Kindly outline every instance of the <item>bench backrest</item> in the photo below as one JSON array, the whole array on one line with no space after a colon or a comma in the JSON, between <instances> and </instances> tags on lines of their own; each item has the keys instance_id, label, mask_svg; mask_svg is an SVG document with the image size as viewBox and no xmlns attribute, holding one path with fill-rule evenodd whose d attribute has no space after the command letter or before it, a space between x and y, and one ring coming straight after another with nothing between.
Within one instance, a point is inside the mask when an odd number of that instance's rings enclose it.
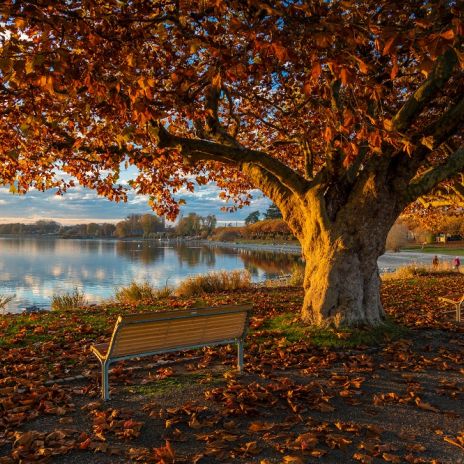
<instances>
[{"instance_id":1,"label":"bench backrest","mask_svg":"<svg viewBox=\"0 0 464 464\"><path fill-rule=\"evenodd\" d=\"M246 329L247 315L252 305L228 305L214 308L199 308L187 310L157 312L123 316L119 316L115 326L108 351L108 356L114 358L178 348L179 349L216 343L222 341L239 339L244 336Z\"/></svg>"}]
</instances>

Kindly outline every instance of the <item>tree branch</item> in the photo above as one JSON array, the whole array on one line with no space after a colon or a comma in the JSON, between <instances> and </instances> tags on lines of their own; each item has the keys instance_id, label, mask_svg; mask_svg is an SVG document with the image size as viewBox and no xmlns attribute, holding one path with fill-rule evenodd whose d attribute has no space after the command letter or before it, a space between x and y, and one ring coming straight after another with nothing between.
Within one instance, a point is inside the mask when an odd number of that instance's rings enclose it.
<instances>
[{"instance_id":1,"label":"tree branch","mask_svg":"<svg viewBox=\"0 0 464 464\"><path fill-rule=\"evenodd\" d=\"M397 113L392 119L392 129L398 131L402 131L408 128L411 123L414 119L422 110L425 106L445 84L449 79L458 61L456 54L450 47L443 55L439 57L433 70L427 79L416 91Z\"/></svg>"},{"instance_id":2,"label":"tree branch","mask_svg":"<svg viewBox=\"0 0 464 464\"><path fill-rule=\"evenodd\" d=\"M348 168L346 172L346 178L349 183L353 183L367 156L369 152L369 145L365 146L361 146L358 154L351 165Z\"/></svg>"},{"instance_id":3,"label":"tree branch","mask_svg":"<svg viewBox=\"0 0 464 464\"><path fill-rule=\"evenodd\" d=\"M158 146L161 148L174 148L179 147L184 156L195 161L208 160L213 160L230 164L234 164L237 168L241 168L244 163L251 163L267 171L271 174L284 186L297 195L301 195L305 193L308 187L308 183L304 178L287 166L278 160L261 151L248 149L243 147L230 146L205 140L197 139L190 139L173 135L166 130L163 125L158 124Z\"/></svg>"},{"instance_id":4,"label":"tree branch","mask_svg":"<svg viewBox=\"0 0 464 464\"><path fill-rule=\"evenodd\" d=\"M464 169L464 145L459 148L449 157L445 163L435 167L432 167L413 179L406 191L406 201L412 201L432 190L436 185L443 181L452 177Z\"/></svg>"},{"instance_id":5,"label":"tree branch","mask_svg":"<svg viewBox=\"0 0 464 464\"><path fill-rule=\"evenodd\" d=\"M419 144L410 157L404 156L404 153L400 150L391 157L390 170L390 176L393 184L398 191L402 191L409 183L411 178L415 176L433 150L454 135L464 119L464 97L458 103L450 108L435 121L427 126L423 131L412 139L413 144Z\"/></svg>"},{"instance_id":6,"label":"tree branch","mask_svg":"<svg viewBox=\"0 0 464 464\"><path fill-rule=\"evenodd\" d=\"M432 150L448 139L464 118L464 97L456 103L457 104L448 109L438 120L426 127L422 133L412 140L414 144L418 142L420 137L422 140L422 144Z\"/></svg>"},{"instance_id":7,"label":"tree branch","mask_svg":"<svg viewBox=\"0 0 464 464\"><path fill-rule=\"evenodd\" d=\"M304 155L304 162L305 178L310 181L313 177L313 168L314 170L313 161L313 154L311 150L310 146L307 140L305 140L301 143L301 147Z\"/></svg>"},{"instance_id":8,"label":"tree branch","mask_svg":"<svg viewBox=\"0 0 464 464\"><path fill-rule=\"evenodd\" d=\"M238 141L231 135L227 131L220 122L218 112L221 93L221 88L211 85L206 100L207 102L206 106L208 110L208 115L206 119L206 128L208 136L212 139L225 145L239 147L240 145Z\"/></svg>"}]
</instances>

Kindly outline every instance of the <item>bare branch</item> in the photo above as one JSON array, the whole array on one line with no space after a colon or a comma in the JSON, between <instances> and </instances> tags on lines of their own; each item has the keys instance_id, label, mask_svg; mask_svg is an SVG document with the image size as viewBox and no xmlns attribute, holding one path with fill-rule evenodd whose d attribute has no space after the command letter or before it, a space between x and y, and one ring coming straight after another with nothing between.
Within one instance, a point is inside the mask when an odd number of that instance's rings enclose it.
<instances>
[{"instance_id":1,"label":"bare branch","mask_svg":"<svg viewBox=\"0 0 464 464\"><path fill-rule=\"evenodd\" d=\"M304 156L305 178L310 181L313 177L314 173L313 174L314 167L313 158L313 154L311 150L310 146L307 140L304 140L301 144L301 146Z\"/></svg>"},{"instance_id":2,"label":"bare branch","mask_svg":"<svg viewBox=\"0 0 464 464\"><path fill-rule=\"evenodd\" d=\"M358 154L352 163L347 170L346 177L349 183L353 183L366 158L369 153L369 146L361 146Z\"/></svg>"},{"instance_id":3,"label":"bare branch","mask_svg":"<svg viewBox=\"0 0 464 464\"><path fill-rule=\"evenodd\" d=\"M239 142L231 135L227 131L222 125L219 119L218 111L221 94L221 89L211 84L207 98L207 108L209 112L206 119L207 123L207 133L210 138L226 145L238 147L240 146Z\"/></svg>"}]
</instances>

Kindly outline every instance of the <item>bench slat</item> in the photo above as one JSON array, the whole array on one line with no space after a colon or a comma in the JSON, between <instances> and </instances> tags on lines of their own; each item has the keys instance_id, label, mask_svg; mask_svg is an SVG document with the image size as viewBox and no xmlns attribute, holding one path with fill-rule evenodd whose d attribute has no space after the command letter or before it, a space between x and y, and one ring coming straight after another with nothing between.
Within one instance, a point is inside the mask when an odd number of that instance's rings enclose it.
<instances>
[{"instance_id":1,"label":"bench slat","mask_svg":"<svg viewBox=\"0 0 464 464\"><path fill-rule=\"evenodd\" d=\"M205 329L208 333L197 332L187 331L174 332L169 334L147 332L136 337L129 336L118 338L113 347L113 354L115 349L119 349L118 347L122 345L132 344L136 345L139 344L162 343L171 343L169 342L175 339L186 340L190 339L202 341L206 341L210 339L215 340L217 336L228 335L228 338L240 337L243 331L243 326L234 326L232 327L228 327L206 328Z\"/></svg>"},{"instance_id":2,"label":"bench slat","mask_svg":"<svg viewBox=\"0 0 464 464\"><path fill-rule=\"evenodd\" d=\"M250 310L251 306L250 304L245 304L241 305L224 305L212 308L210 307L193 308L188 310L181 310L163 311L157 312L136 314L121 316L118 319L126 324L153 321L159 321L167 319L171 319L186 318L205 315L206 316L212 316L220 314L228 313L241 312Z\"/></svg>"}]
</instances>

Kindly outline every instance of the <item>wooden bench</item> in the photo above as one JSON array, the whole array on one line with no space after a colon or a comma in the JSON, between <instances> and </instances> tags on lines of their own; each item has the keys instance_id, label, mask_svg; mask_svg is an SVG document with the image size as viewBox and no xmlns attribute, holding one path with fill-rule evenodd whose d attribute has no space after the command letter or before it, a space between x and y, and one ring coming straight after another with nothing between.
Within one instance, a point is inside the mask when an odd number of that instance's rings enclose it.
<instances>
[{"instance_id":1,"label":"wooden bench","mask_svg":"<svg viewBox=\"0 0 464 464\"><path fill-rule=\"evenodd\" d=\"M455 306L455 309L450 311L446 311L445 313L450 313L455 312L456 322L460 323L461 321L461 315L462 307L464 303L464 295L463 295L460 300L454 300L443 297L439 297L439 301L446 303L451 304Z\"/></svg>"},{"instance_id":2,"label":"wooden bench","mask_svg":"<svg viewBox=\"0 0 464 464\"><path fill-rule=\"evenodd\" d=\"M108 374L110 365L118 361L169 352L200 348L206 346L236 343L238 347L238 368L240 372L243 368L243 345L247 327L248 314L252 307L249 303L242 305L229 305L207 308L146 313L118 317L109 343L92 345L91 349L102 365L102 399L109 400Z\"/></svg>"}]
</instances>

